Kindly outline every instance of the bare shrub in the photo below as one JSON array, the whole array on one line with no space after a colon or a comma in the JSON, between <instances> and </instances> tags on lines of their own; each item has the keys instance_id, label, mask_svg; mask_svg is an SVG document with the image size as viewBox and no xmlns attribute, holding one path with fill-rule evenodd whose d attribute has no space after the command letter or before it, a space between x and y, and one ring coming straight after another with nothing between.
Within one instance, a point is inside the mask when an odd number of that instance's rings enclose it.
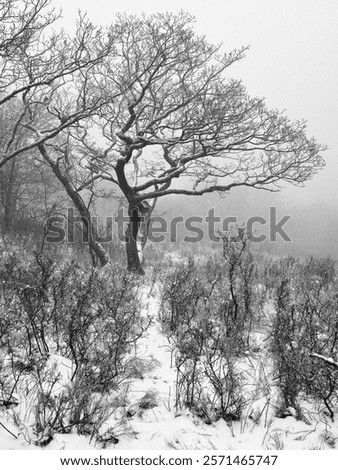
<instances>
[{"instance_id":1,"label":"bare shrub","mask_svg":"<svg viewBox=\"0 0 338 470\"><path fill-rule=\"evenodd\" d=\"M302 412L299 405L299 395L303 394L321 401L332 419L334 415L333 408L337 402L338 394L338 370L310 355L315 353L330 357L337 361L338 322L336 318L338 309L336 279L334 262L329 259L318 260L311 258L302 262L292 259L288 259L279 264L279 279L276 283L275 292L275 301L276 313L272 326L272 333L271 350L274 358L276 370L276 379L280 389L283 404L282 408L292 407L296 409L298 417L302 418Z\"/></svg>"},{"instance_id":2,"label":"bare shrub","mask_svg":"<svg viewBox=\"0 0 338 470\"><path fill-rule=\"evenodd\" d=\"M241 375L236 369L236 361L244 352L243 330L239 328L240 320L234 313L232 300L227 277L221 269L212 270L210 264L206 267L195 264L190 258L187 262L179 264L163 279L162 304L160 316L164 332L175 342L175 364L177 372L176 387L176 408L187 407L207 422L211 422L221 418L229 420L239 419L243 406L243 399L241 393Z\"/></svg>"},{"instance_id":3,"label":"bare shrub","mask_svg":"<svg viewBox=\"0 0 338 470\"><path fill-rule=\"evenodd\" d=\"M3 256L0 271L1 288L0 309L0 399L7 402L17 400L22 403L12 415L19 426L28 421L31 426L25 434L27 438L42 446L47 445L55 432L65 433L75 428L78 433L94 436L98 436L101 427L118 405L111 396L118 393L122 386L135 372L132 359L132 354L136 341L142 336L151 321L140 314L141 307L137 281L134 276L119 267L110 266L102 270L90 269L87 273L75 262L58 261L55 251L42 248L26 260L20 260L14 253ZM66 379L50 360L56 355L68 361L69 367ZM143 364L141 368L144 372L149 365Z\"/></svg>"}]
</instances>

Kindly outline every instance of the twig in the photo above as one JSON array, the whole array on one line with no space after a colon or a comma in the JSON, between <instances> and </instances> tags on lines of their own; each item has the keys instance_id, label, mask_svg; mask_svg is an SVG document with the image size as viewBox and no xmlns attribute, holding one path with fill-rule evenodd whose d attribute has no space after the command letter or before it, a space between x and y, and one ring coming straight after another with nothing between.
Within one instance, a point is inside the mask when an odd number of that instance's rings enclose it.
<instances>
[{"instance_id":1,"label":"twig","mask_svg":"<svg viewBox=\"0 0 338 470\"><path fill-rule=\"evenodd\" d=\"M314 357L318 358L327 363L331 365L335 368L338 369L338 363L336 362L331 358L324 356L320 354L314 353L310 353L310 357Z\"/></svg>"},{"instance_id":2,"label":"twig","mask_svg":"<svg viewBox=\"0 0 338 470\"><path fill-rule=\"evenodd\" d=\"M14 434L1 422L0 421L0 425L10 434L16 439L18 439L18 437Z\"/></svg>"},{"instance_id":3,"label":"twig","mask_svg":"<svg viewBox=\"0 0 338 470\"><path fill-rule=\"evenodd\" d=\"M11 406L18 406L19 403L15 401L7 400L0 400L0 406L5 406L3 407L9 408Z\"/></svg>"}]
</instances>

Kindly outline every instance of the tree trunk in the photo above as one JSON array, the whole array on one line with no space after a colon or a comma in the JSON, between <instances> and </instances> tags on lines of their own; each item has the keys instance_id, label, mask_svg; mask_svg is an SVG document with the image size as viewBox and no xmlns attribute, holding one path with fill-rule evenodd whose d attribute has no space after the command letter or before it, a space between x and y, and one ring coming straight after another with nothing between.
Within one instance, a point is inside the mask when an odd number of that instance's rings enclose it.
<instances>
[{"instance_id":1,"label":"tree trunk","mask_svg":"<svg viewBox=\"0 0 338 470\"><path fill-rule=\"evenodd\" d=\"M12 159L10 171L8 172L7 181L5 185L5 193L3 198L4 216L3 230L5 234L6 233L10 233L14 222L16 218L17 194L15 190L16 163L16 158Z\"/></svg>"},{"instance_id":2,"label":"tree trunk","mask_svg":"<svg viewBox=\"0 0 338 470\"><path fill-rule=\"evenodd\" d=\"M138 202L129 202L128 214L130 219L125 233L127 258L127 269L142 275L144 274L144 248L148 238L148 232L151 215L156 204L151 205L146 201Z\"/></svg>"},{"instance_id":3,"label":"tree trunk","mask_svg":"<svg viewBox=\"0 0 338 470\"><path fill-rule=\"evenodd\" d=\"M95 267L97 264L95 257L98 259L101 266L104 266L110 262L110 260L109 256L105 250L100 243L96 241L97 240L93 238L93 234L89 233L88 235L89 245L90 252L93 266L94 265ZM89 231L91 231L92 227L91 223L89 226Z\"/></svg>"},{"instance_id":4,"label":"tree trunk","mask_svg":"<svg viewBox=\"0 0 338 470\"><path fill-rule=\"evenodd\" d=\"M92 263L96 266L96 257L99 261L101 266L107 265L110 261L109 256L101 244L98 242L96 226L92 222L90 212L79 193L75 189L67 175L62 172L57 162L54 162L50 156L49 156L44 144L40 144L38 147L42 155L51 167L55 175L63 185L68 195L74 204L79 213L87 222L83 227L86 232Z\"/></svg>"},{"instance_id":5,"label":"tree trunk","mask_svg":"<svg viewBox=\"0 0 338 470\"><path fill-rule=\"evenodd\" d=\"M127 267L128 271L143 275L144 271L140 258L137 244L137 240L140 227L142 220L142 216L140 213L140 209L138 205L134 203L130 203L128 210L129 220L125 234L125 239L127 259Z\"/></svg>"},{"instance_id":6,"label":"tree trunk","mask_svg":"<svg viewBox=\"0 0 338 470\"><path fill-rule=\"evenodd\" d=\"M6 197L6 200L4 204L4 216L3 229L4 233L10 233L12 229L16 214L15 205L14 201L13 200L11 192L11 188L9 187L8 189L9 191Z\"/></svg>"},{"instance_id":7,"label":"tree trunk","mask_svg":"<svg viewBox=\"0 0 338 470\"><path fill-rule=\"evenodd\" d=\"M155 204L151 205L146 201L143 201L140 207L140 211L142 215L139 227L139 230L137 238L137 246L140 262L144 267L144 248L148 239L148 233L151 215L153 211Z\"/></svg>"}]
</instances>

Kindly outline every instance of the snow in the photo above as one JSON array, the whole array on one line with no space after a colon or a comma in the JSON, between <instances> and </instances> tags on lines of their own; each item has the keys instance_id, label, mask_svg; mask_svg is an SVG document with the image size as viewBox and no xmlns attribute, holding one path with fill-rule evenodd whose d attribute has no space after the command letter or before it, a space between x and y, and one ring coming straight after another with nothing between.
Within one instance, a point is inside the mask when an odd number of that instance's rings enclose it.
<instances>
[{"instance_id":1,"label":"snow","mask_svg":"<svg viewBox=\"0 0 338 470\"><path fill-rule=\"evenodd\" d=\"M148 360L152 366L145 377L131 380L124 385L124 392L128 399L129 418L118 428L120 415L116 412L105 425L106 429L119 429L118 443L106 445L108 449L127 450L183 450L221 449L225 450L276 449L298 450L305 449L329 449L334 447L338 437L338 424L330 420L317 404L304 402L308 423L296 420L294 410L289 409L289 416L282 418L275 418L276 407L278 402L278 392L273 381L272 365L264 358L265 339L263 333L255 332L255 342L257 347L237 364L245 378L243 391L247 399L241 422L227 422L220 420L211 424L207 424L187 410L175 410L175 373L172 341L163 335L157 318L159 306L159 292L156 285L150 294L146 287L143 291L143 313L152 317L152 322L145 336L139 340L134 352L135 357ZM13 410L0 409L0 449L16 449L37 450L36 445L28 442L24 429L20 429L12 422ZM51 442L46 446L46 450L78 450L101 449L103 445L86 436L80 436L74 431L68 434L56 434ZM53 354L49 359L49 365L57 368L65 385L70 380L72 369L71 361ZM155 402L147 407L141 407L142 399L147 393Z\"/></svg>"}]
</instances>

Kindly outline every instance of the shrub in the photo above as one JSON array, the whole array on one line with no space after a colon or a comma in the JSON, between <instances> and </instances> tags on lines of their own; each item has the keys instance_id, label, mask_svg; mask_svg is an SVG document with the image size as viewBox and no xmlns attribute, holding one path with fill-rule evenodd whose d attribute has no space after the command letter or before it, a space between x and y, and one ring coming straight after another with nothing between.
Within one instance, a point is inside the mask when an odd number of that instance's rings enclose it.
<instances>
[{"instance_id":1,"label":"shrub","mask_svg":"<svg viewBox=\"0 0 338 470\"><path fill-rule=\"evenodd\" d=\"M337 370L326 363L310 355L314 353L336 359L338 355L338 321L337 317L338 305L338 295L333 261L329 259L317 260L311 258L302 262L290 259L280 263L279 270L280 279L275 288L275 304L276 312L272 327L271 351L274 357L278 384L281 391L283 407L293 406L297 411L298 417L302 417L298 399L301 393L321 401L333 419L333 407L338 397L338 377Z\"/></svg>"},{"instance_id":2,"label":"shrub","mask_svg":"<svg viewBox=\"0 0 338 470\"><path fill-rule=\"evenodd\" d=\"M115 406L111 397L112 392L117 393L124 382L129 379L134 370L130 363L131 353L136 341L142 336L151 321L140 314L140 299L136 278L113 264L101 270L92 269L86 271L77 263L64 261L60 263L54 251L40 250L23 262L14 254L2 255L0 273L1 296L0 301L0 355L2 362L0 369L0 397L8 401L15 396L19 400L26 396L32 397L23 413L35 416L31 425L39 445L47 444L54 432L67 432L74 427L79 433L97 434L100 427ZM61 377L57 368L51 366L50 358L57 356L69 361L69 371L67 381ZM16 410L16 421L24 420Z\"/></svg>"},{"instance_id":3,"label":"shrub","mask_svg":"<svg viewBox=\"0 0 338 470\"><path fill-rule=\"evenodd\" d=\"M227 420L234 419L239 419L243 403L240 390L240 374L236 372L235 361L244 351L243 333L238 326L232 314L231 300L226 278L224 279L222 270L214 271L207 265L207 273L213 273L209 277L203 266L196 266L190 258L186 263L178 264L163 280L162 303L160 317L164 332L174 341L175 355L175 364L177 372L176 387L176 408L187 407L199 416L209 422L222 418Z\"/></svg>"}]
</instances>

